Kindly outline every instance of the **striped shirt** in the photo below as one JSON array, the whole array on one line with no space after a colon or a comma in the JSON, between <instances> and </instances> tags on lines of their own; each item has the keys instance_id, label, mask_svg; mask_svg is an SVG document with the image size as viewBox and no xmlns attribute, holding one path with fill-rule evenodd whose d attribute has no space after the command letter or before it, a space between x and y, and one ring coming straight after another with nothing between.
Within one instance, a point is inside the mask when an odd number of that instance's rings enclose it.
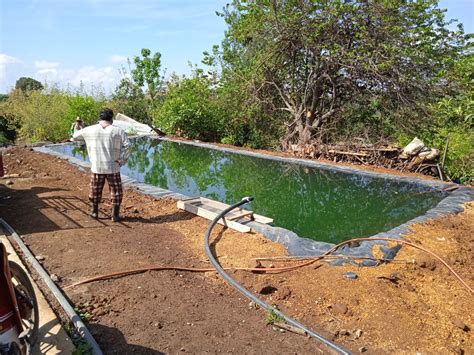
<instances>
[{"instance_id":1,"label":"striped shirt","mask_svg":"<svg viewBox=\"0 0 474 355\"><path fill-rule=\"evenodd\" d=\"M88 154L91 164L91 172L98 174L112 174L120 172L120 166L126 163L131 153L131 145L126 133L121 128L111 125L105 121L100 121L99 124L87 127L74 133L73 138L74 141L85 141L87 148Z\"/></svg>"}]
</instances>

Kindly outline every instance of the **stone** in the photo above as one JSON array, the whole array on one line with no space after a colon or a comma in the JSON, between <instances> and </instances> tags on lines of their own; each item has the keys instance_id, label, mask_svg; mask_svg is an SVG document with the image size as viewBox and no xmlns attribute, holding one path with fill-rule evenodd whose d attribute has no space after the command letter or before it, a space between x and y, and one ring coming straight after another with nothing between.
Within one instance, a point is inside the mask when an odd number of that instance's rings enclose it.
<instances>
[{"instance_id":1,"label":"stone","mask_svg":"<svg viewBox=\"0 0 474 355\"><path fill-rule=\"evenodd\" d=\"M39 255L35 257L37 258L36 259L39 261L44 261L45 260L45 256Z\"/></svg>"},{"instance_id":2,"label":"stone","mask_svg":"<svg viewBox=\"0 0 474 355\"><path fill-rule=\"evenodd\" d=\"M60 281L60 277L59 276L55 274L51 274L50 277L53 282L58 282Z\"/></svg>"},{"instance_id":3,"label":"stone","mask_svg":"<svg viewBox=\"0 0 474 355\"><path fill-rule=\"evenodd\" d=\"M7 185L13 185L13 181L12 180L8 180L4 183Z\"/></svg>"},{"instance_id":4,"label":"stone","mask_svg":"<svg viewBox=\"0 0 474 355\"><path fill-rule=\"evenodd\" d=\"M361 337L363 333L364 332L360 329L357 329L355 332L355 338L357 339Z\"/></svg>"},{"instance_id":5,"label":"stone","mask_svg":"<svg viewBox=\"0 0 474 355\"><path fill-rule=\"evenodd\" d=\"M367 351L367 348L365 346L361 346L363 347L358 348L359 352L362 353Z\"/></svg>"},{"instance_id":6,"label":"stone","mask_svg":"<svg viewBox=\"0 0 474 355\"><path fill-rule=\"evenodd\" d=\"M351 334L350 331L349 331L346 329L341 329L339 332L339 336L349 336Z\"/></svg>"},{"instance_id":7,"label":"stone","mask_svg":"<svg viewBox=\"0 0 474 355\"><path fill-rule=\"evenodd\" d=\"M289 298L291 294L291 289L287 287L284 286L279 288L276 294L276 299L281 300L285 300Z\"/></svg>"},{"instance_id":8,"label":"stone","mask_svg":"<svg viewBox=\"0 0 474 355\"><path fill-rule=\"evenodd\" d=\"M352 272L347 272L342 275L345 277L345 278L354 280L358 278L358 275L356 273Z\"/></svg>"},{"instance_id":9,"label":"stone","mask_svg":"<svg viewBox=\"0 0 474 355\"><path fill-rule=\"evenodd\" d=\"M340 314L343 315L347 313L348 309L348 308L345 304L337 303L332 307L335 312Z\"/></svg>"},{"instance_id":10,"label":"stone","mask_svg":"<svg viewBox=\"0 0 474 355\"><path fill-rule=\"evenodd\" d=\"M453 319L452 321L453 325L454 325L460 329L467 332L468 330L469 332L469 328L465 323L458 319Z\"/></svg>"}]
</instances>

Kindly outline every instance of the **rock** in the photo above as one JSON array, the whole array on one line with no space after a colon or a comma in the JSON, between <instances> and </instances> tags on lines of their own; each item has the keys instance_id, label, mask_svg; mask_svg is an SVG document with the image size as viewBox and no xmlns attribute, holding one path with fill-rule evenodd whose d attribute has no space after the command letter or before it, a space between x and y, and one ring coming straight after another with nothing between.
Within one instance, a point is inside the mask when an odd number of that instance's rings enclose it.
<instances>
[{"instance_id":1,"label":"rock","mask_svg":"<svg viewBox=\"0 0 474 355\"><path fill-rule=\"evenodd\" d=\"M433 271L436 269L437 265L435 260L429 259L419 259L418 258L417 263L421 268L425 268L430 270Z\"/></svg>"},{"instance_id":2,"label":"rock","mask_svg":"<svg viewBox=\"0 0 474 355\"><path fill-rule=\"evenodd\" d=\"M360 353L366 352L367 350L368 349L364 346L363 346L358 349Z\"/></svg>"},{"instance_id":3,"label":"rock","mask_svg":"<svg viewBox=\"0 0 474 355\"><path fill-rule=\"evenodd\" d=\"M339 336L349 336L351 334L350 331L349 331L346 329L341 329L339 332Z\"/></svg>"},{"instance_id":4,"label":"rock","mask_svg":"<svg viewBox=\"0 0 474 355\"><path fill-rule=\"evenodd\" d=\"M103 316L101 315L105 314L104 310L100 308L95 308L91 311L92 315L93 315L97 317L98 316Z\"/></svg>"},{"instance_id":5,"label":"rock","mask_svg":"<svg viewBox=\"0 0 474 355\"><path fill-rule=\"evenodd\" d=\"M44 261L45 260L45 256L41 255L37 255L39 256L36 256L36 259L39 261Z\"/></svg>"},{"instance_id":6,"label":"rock","mask_svg":"<svg viewBox=\"0 0 474 355\"><path fill-rule=\"evenodd\" d=\"M134 209L133 207L133 213L137 214L138 212L139 214L139 210L135 207Z\"/></svg>"},{"instance_id":7,"label":"rock","mask_svg":"<svg viewBox=\"0 0 474 355\"><path fill-rule=\"evenodd\" d=\"M279 288L276 294L276 299L280 300L284 300L288 299L291 294L291 290L287 287L284 286Z\"/></svg>"},{"instance_id":8,"label":"rock","mask_svg":"<svg viewBox=\"0 0 474 355\"><path fill-rule=\"evenodd\" d=\"M469 328L465 323L458 319L453 319L452 321L453 325L454 325L460 329L467 332L468 330L469 332Z\"/></svg>"},{"instance_id":9,"label":"rock","mask_svg":"<svg viewBox=\"0 0 474 355\"><path fill-rule=\"evenodd\" d=\"M340 314L343 315L347 313L348 309L348 308L345 304L337 303L332 307L335 312Z\"/></svg>"},{"instance_id":10,"label":"rock","mask_svg":"<svg viewBox=\"0 0 474 355\"><path fill-rule=\"evenodd\" d=\"M58 282L60 281L60 277L59 276L55 274L51 274L50 277L53 282Z\"/></svg>"},{"instance_id":11,"label":"rock","mask_svg":"<svg viewBox=\"0 0 474 355\"><path fill-rule=\"evenodd\" d=\"M350 279L354 280L358 278L358 275L356 273L352 272L347 272L343 274L344 277Z\"/></svg>"},{"instance_id":12,"label":"rock","mask_svg":"<svg viewBox=\"0 0 474 355\"><path fill-rule=\"evenodd\" d=\"M364 332L360 329L357 329L355 332L355 338L357 339L361 337L363 333Z\"/></svg>"},{"instance_id":13,"label":"rock","mask_svg":"<svg viewBox=\"0 0 474 355\"><path fill-rule=\"evenodd\" d=\"M13 181L12 180L8 180L4 183L7 185L13 185Z\"/></svg>"}]
</instances>

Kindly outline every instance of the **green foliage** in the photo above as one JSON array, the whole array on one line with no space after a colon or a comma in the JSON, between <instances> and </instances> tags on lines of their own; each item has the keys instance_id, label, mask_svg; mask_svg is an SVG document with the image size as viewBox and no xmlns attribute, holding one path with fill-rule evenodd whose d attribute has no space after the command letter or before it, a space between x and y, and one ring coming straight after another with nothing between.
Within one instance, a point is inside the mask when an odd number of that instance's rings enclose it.
<instances>
[{"instance_id":1,"label":"green foliage","mask_svg":"<svg viewBox=\"0 0 474 355\"><path fill-rule=\"evenodd\" d=\"M474 53L468 53L457 61L453 67L447 74L449 89L448 94L442 98L435 104L431 107L434 113L435 123L434 127L428 127L423 131L422 136L426 143L435 147L443 151L449 136L449 142L448 149L445 161L445 171L450 178L458 180L462 182L471 183L474 173L474 131L473 127L474 111Z\"/></svg>"},{"instance_id":2,"label":"green foliage","mask_svg":"<svg viewBox=\"0 0 474 355\"><path fill-rule=\"evenodd\" d=\"M103 94L86 93L82 88L72 93L53 87L41 91L35 90L28 92L20 90L15 90L11 92L6 101L0 103L0 116L5 119L6 124L2 124L0 119L0 130L11 135L4 135L10 139L14 139L15 134L18 133L19 138L28 142L45 141L50 141L57 142L69 138L69 130L72 123L78 115L84 120L86 124L92 124L97 120L100 109L106 105L106 100ZM8 127L3 130L3 126Z\"/></svg>"},{"instance_id":3,"label":"green foliage","mask_svg":"<svg viewBox=\"0 0 474 355\"><path fill-rule=\"evenodd\" d=\"M218 139L220 135L220 125L222 112L217 104L214 90L212 88L212 80L200 70L196 69L191 78L181 78L174 76L169 84L167 95L165 100L154 116L154 123L166 132L173 134L177 132L186 138L203 140L208 141L214 141Z\"/></svg>"},{"instance_id":4,"label":"green foliage","mask_svg":"<svg viewBox=\"0 0 474 355\"><path fill-rule=\"evenodd\" d=\"M14 142L16 138L16 131L15 127L11 128L8 124L7 118L4 116L0 115L0 145L4 145L9 142Z\"/></svg>"},{"instance_id":5,"label":"green foliage","mask_svg":"<svg viewBox=\"0 0 474 355\"><path fill-rule=\"evenodd\" d=\"M59 141L68 137L70 122L65 115L68 107L66 98L60 90L53 88L43 92L36 90L27 93L20 90L15 90L10 94L6 103L2 105L2 109L10 124L19 126L19 137L32 142L45 140L52 141Z\"/></svg>"},{"instance_id":6,"label":"green foliage","mask_svg":"<svg viewBox=\"0 0 474 355\"><path fill-rule=\"evenodd\" d=\"M474 175L474 130L462 126L452 128L440 128L432 134L425 140L428 144L437 148L442 152L449 137L448 151L446 156L444 169L446 174L452 179L457 180L462 183L471 183Z\"/></svg>"},{"instance_id":7,"label":"green foliage","mask_svg":"<svg viewBox=\"0 0 474 355\"><path fill-rule=\"evenodd\" d=\"M74 93L65 95L67 103L67 108L65 112L65 121L72 123L76 118L78 116L83 120L86 125L90 125L96 123L98 119L99 115L101 109L106 106L106 101L103 95L95 98L89 95L82 90L79 90Z\"/></svg>"},{"instance_id":8,"label":"green foliage","mask_svg":"<svg viewBox=\"0 0 474 355\"><path fill-rule=\"evenodd\" d=\"M150 49L143 48L141 51L141 59L138 55L134 57L135 68L131 70L133 81L140 87L147 86L147 92L153 102L156 100L157 96L163 88L163 76L160 71L161 69L161 54L157 51L152 57Z\"/></svg>"},{"instance_id":9,"label":"green foliage","mask_svg":"<svg viewBox=\"0 0 474 355\"><path fill-rule=\"evenodd\" d=\"M284 318L276 313L273 309L272 309L268 311L266 317L266 321L267 325L270 325L276 322L284 322Z\"/></svg>"},{"instance_id":10,"label":"green foliage","mask_svg":"<svg viewBox=\"0 0 474 355\"><path fill-rule=\"evenodd\" d=\"M123 68L123 78L115 89L112 96L113 106L117 111L146 124L151 123L153 112L159 109L164 99L164 75L161 71L161 54L157 51L153 56L149 49L143 48L141 51L141 56L135 56L133 61L134 67L132 67L129 60L130 75Z\"/></svg>"},{"instance_id":11,"label":"green foliage","mask_svg":"<svg viewBox=\"0 0 474 355\"><path fill-rule=\"evenodd\" d=\"M294 143L303 144L312 139L332 140L338 137L340 128L349 132L352 126L358 131L368 126L373 134L390 133L397 126L410 133L426 123L427 116L420 115L429 103L434 102L442 94L441 73L448 70L465 47L466 39L462 29L450 30L436 0L416 1L395 0L391 1L301 1L289 0L270 2L265 0L249 1L234 0L221 14L229 26L222 45L222 52L207 63L221 62L223 78L228 82L241 82L240 90L255 98L253 102L261 107L260 111L287 114L279 123L284 133L281 139L284 149ZM372 105L375 100L381 104Z\"/></svg>"},{"instance_id":12,"label":"green foliage","mask_svg":"<svg viewBox=\"0 0 474 355\"><path fill-rule=\"evenodd\" d=\"M77 331L72 322L68 321L66 321L61 324L63 328L70 337L75 347L75 348L72 353L72 355L88 355L92 354L91 348L89 344L87 342Z\"/></svg>"},{"instance_id":13,"label":"green foliage","mask_svg":"<svg viewBox=\"0 0 474 355\"><path fill-rule=\"evenodd\" d=\"M112 106L116 112L120 112L141 122L148 122L148 104L145 98L145 96L141 88L136 85L132 80L127 77L123 77L112 95Z\"/></svg>"},{"instance_id":14,"label":"green foliage","mask_svg":"<svg viewBox=\"0 0 474 355\"><path fill-rule=\"evenodd\" d=\"M28 77L22 77L17 80L15 85L15 89L20 90L26 92L34 90L43 90L44 86L38 81L32 78Z\"/></svg>"}]
</instances>

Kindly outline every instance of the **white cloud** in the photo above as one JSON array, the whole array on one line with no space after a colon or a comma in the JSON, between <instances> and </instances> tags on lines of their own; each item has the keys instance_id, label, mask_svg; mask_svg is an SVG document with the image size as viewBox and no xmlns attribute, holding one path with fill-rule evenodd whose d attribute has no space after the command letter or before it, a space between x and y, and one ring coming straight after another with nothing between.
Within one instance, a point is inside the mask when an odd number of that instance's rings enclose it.
<instances>
[{"instance_id":1,"label":"white cloud","mask_svg":"<svg viewBox=\"0 0 474 355\"><path fill-rule=\"evenodd\" d=\"M21 61L17 58L1 53L0 54L0 66L5 66L8 64L12 64L21 63Z\"/></svg>"},{"instance_id":2,"label":"white cloud","mask_svg":"<svg viewBox=\"0 0 474 355\"><path fill-rule=\"evenodd\" d=\"M35 61L34 64L35 68L40 69L49 69L58 68L60 65L60 63L55 62L51 62L44 60L38 60L40 61Z\"/></svg>"},{"instance_id":3,"label":"white cloud","mask_svg":"<svg viewBox=\"0 0 474 355\"><path fill-rule=\"evenodd\" d=\"M49 75L54 76L54 77L57 76L57 69L53 68L44 68L46 69L41 69L36 72L36 74L41 76L45 76L45 77Z\"/></svg>"},{"instance_id":4,"label":"white cloud","mask_svg":"<svg viewBox=\"0 0 474 355\"><path fill-rule=\"evenodd\" d=\"M119 75L118 70L114 70L114 68L110 66L102 67L89 66L85 66L80 68L75 74L73 78L71 78L70 83L74 85L78 86L82 83L85 84L102 85L105 87L109 87L118 80Z\"/></svg>"},{"instance_id":5,"label":"white cloud","mask_svg":"<svg viewBox=\"0 0 474 355\"><path fill-rule=\"evenodd\" d=\"M7 84L6 86L7 72L7 67L11 67L11 66L16 64L20 64L22 62L17 58L13 57L3 53L0 53L0 81L1 85L0 86L0 90L5 91L8 89Z\"/></svg>"},{"instance_id":6,"label":"white cloud","mask_svg":"<svg viewBox=\"0 0 474 355\"><path fill-rule=\"evenodd\" d=\"M119 63L126 63L127 61L127 57L122 55L114 54L109 57L109 61L116 64Z\"/></svg>"}]
</instances>

